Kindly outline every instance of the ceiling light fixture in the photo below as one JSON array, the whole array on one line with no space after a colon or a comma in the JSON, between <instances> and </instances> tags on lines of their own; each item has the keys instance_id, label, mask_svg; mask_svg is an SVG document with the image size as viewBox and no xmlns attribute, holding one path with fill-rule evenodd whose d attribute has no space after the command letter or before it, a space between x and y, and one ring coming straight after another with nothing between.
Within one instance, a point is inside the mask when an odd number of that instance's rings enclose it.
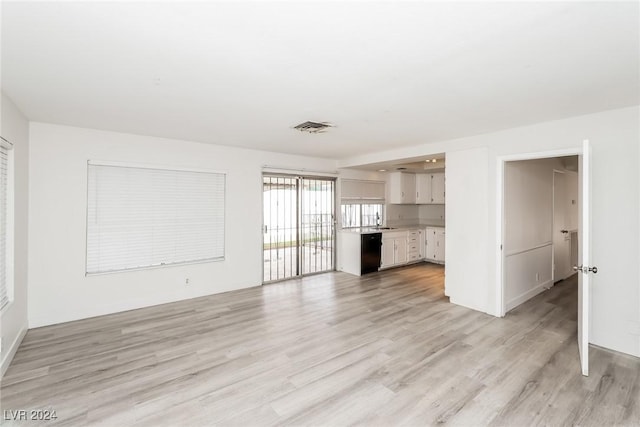
<instances>
[{"instance_id":1,"label":"ceiling light fixture","mask_svg":"<svg viewBox=\"0 0 640 427\"><path fill-rule=\"evenodd\" d=\"M386 172L386 169L380 169L377 171L382 172Z\"/></svg>"}]
</instances>

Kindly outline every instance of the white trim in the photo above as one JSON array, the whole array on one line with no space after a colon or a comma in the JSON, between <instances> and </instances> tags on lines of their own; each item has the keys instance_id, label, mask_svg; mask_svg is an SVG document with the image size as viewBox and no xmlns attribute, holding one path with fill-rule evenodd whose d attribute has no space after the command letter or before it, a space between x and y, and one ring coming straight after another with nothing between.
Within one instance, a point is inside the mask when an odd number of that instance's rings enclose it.
<instances>
[{"instance_id":1,"label":"white trim","mask_svg":"<svg viewBox=\"0 0 640 427\"><path fill-rule=\"evenodd\" d=\"M522 154L517 154L501 156L498 157L498 161L509 161L532 160L550 158L571 156L578 155L582 155L582 147L563 149L546 151L542 152L537 152Z\"/></svg>"},{"instance_id":2,"label":"white trim","mask_svg":"<svg viewBox=\"0 0 640 427\"><path fill-rule=\"evenodd\" d=\"M518 296L515 297L506 303L506 311L509 311L513 309L537 295L547 289L553 286L553 279L547 281L542 283Z\"/></svg>"},{"instance_id":3,"label":"white trim","mask_svg":"<svg viewBox=\"0 0 640 427\"><path fill-rule=\"evenodd\" d=\"M503 248L504 222L504 205L503 201L504 195L504 181L505 161L500 157L497 158L496 193L496 248L497 252L496 257L496 275L497 281L495 313L497 317L505 317L506 311L504 301L504 291L503 287L504 279L504 252Z\"/></svg>"},{"instance_id":4,"label":"white trim","mask_svg":"<svg viewBox=\"0 0 640 427\"><path fill-rule=\"evenodd\" d=\"M125 273L135 271L156 269L160 268L180 266L189 265L209 263L216 262L225 261L225 256L213 258L189 261L169 263L165 263L157 265L152 265L139 267L135 267L122 269L105 271L95 272L85 272L85 277L87 277Z\"/></svg>"},{"instance_id":5,"label":"white trim","mask_svg":"<svg viewBox=\"0 0 640 427\"><path fill-rule=\"evenodd\" d=\"M505 258L508 257L528 252L545 247L552 246L553 244L552 240L538 245L531 247L523 249L512 251L505 255Z\"/></svg>"},{"instance_id":6,"label":"white trim","mask_svg":"<svg viewBox=\"0 0 640 427\"><path fill-rule=\"evenodd\" d=\"M574 148L571 148L519 154L506 155L497 157L496 194L496 286L496 312L498 317L504 317L507 311L507 304L505 303L504 274L504 261L505 255L503 250L505 226L504 209L504 179L505 163L509 161L515 161L530 160L559 157L578 155L582 155L583 150L582 144Z\"/></svg>"},{"instance_id":7,"label":"white trim","mask_svg":"<svg viewBox=\"0 0 640 427\"><path fill-rule=\"evenodd\" d=\"M336 171L316 171L309 169L299 169L282 167L267 165L262 165L262 173L271 174L299 175L304 175L307 177L312 177L316 176L321 177L328 177L337 178L340 172Z\"/></svg>"},{"instance_id":8,"label":"white trim","mask_svg":"<svg viewBox=\"0 0 640 427\"><path fill-rule=\"evenodd\" d=\"M179 166L154 164L119 162L94 160L88 160L86 164L93 166L105 166L130 168L149 169L169 171L175 171L190 172L214 174L222 174L226 176L228 172L215 170Z\"/></svg>"},{"instance_id":9,"label":"white trim","mask_svg":"<svg viewBox=\"0 0 640 427\"><path fill-rule=\"evenodd\" d=\"M26 334L28 329L26 325L21 328L19 333L15 339L12 343L8 351L3 350L4 357L0 363L0 378L3 377L10 365L16 353Z\"/></svg>"}]
</instances>

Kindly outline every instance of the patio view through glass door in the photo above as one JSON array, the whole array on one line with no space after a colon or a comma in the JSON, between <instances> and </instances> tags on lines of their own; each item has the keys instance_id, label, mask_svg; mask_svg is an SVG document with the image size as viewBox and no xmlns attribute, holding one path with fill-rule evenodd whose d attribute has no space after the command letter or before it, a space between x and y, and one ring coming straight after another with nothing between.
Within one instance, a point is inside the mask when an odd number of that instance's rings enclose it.
<instances>
[{"instance_id":1,"label":"patio view through glass door","mask_svg":"<svg viewBox=\"0 0 640 427\"><path fill-rule=\"evenodd\" d=\"M318 272L330 271L334 269L335 226L335 179L265 174L263 180L263 250L264 270L263 279L265 283Z\"/></svg>"}]
</instances>

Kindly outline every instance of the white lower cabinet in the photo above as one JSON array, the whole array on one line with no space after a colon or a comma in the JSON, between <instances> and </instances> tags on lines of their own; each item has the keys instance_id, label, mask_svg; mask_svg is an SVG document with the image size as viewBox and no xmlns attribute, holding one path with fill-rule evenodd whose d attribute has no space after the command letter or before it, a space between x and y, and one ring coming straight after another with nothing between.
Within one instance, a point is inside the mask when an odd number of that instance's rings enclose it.
<instances>
[{"instance_id":1,"label":"white lower cabinet","mask_svg":"<svg viewBox=\"0 0 640 427\"><path fill-rule=\"evenodd\" d=\"M406 264L424 259L424 230L419 229L400 232L384 232L382 238L381 268L387 268Z\"/></svg>"},{"instance_id":2,"label":"white lower cabinet","mask_svg":"<svg viewBox=\"0 0 640 427\"><path fill-rule=\"evenodd\" d=\"M414 262L420 259L420 242L422 234L420 230L410 230L407 234L407 262Z\"/></svg>"},{"instance_id":3,"label":"white lower cabinet","mask_svg":"<svg viewBox=\"0 0 640 427\"><path fill-rule=\"evenodd\" d=\"M445 229L440 227L427 227L425 230L425 260L430 261L445 263Z\"/></svg>"},{"instance_id":4,"label":"white lower cabinet","mask_svg":"<svg viewBox=\"0 0 640 427\"><path fill-rule=\"evenodd\" d=\"M385 268L405 264L407 261L407 232L393 232L391 233L384 233L382 239L381 268Z\"/></svg>"}]
</instances>

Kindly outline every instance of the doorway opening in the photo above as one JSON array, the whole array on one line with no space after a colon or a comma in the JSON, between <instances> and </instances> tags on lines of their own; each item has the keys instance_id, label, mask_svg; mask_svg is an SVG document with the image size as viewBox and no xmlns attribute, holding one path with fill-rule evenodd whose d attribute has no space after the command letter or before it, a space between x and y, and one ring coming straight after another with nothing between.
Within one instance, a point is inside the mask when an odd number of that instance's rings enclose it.
<instances>
[{"instance_id":1,"label":"doorway opening","mask_svg":"<svg viewBox=\"0 0 640 427\"><path fill-rule=\"evenodd\" d=\"M577 240L578 222L578 185L577 156L507 161L504 167L504 230L503 239L504 251L504 296L505 312L509 311L575 273L570 264L571 237Z\"/></svg>"},{"instance_id":2,"label":"doorway opening","mask_svg":"<svg viewBox=\"0 0 640 427\"><path fill-rule=\"evenodd\" d=\"M334 271L335 265L335 179L331 178L269 174L263 174L263 284L305 275L329 271Z\"/></svg>"},{"instance_id":3,"label":"doorway opening","mask_svg":"<svg viewBox=\"0 0 640 427\"><path fill-rule=\"evenodd\" d=\"M577 323L577 338L583 376L588 374L588 347L590 278L588 274L597 272L590 264L590 153L588 141L584 141L582 148L535 154L502 157L498 161L498 237L499 241L498 258L498 308L502 316L532 298L553 287L555 283L562 284L564 301L561 308L570 310ZM537 298L544 299L547 293Z\"/></svg>"}]
</instances>

